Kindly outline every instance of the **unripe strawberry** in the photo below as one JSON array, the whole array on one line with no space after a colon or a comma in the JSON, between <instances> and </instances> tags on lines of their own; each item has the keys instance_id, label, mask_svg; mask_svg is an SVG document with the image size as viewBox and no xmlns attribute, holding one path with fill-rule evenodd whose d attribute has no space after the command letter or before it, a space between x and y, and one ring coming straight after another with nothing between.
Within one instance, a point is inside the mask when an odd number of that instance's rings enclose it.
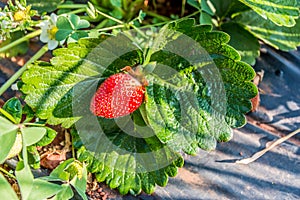
<instances>
[{"instance_id":1,"label":"unripe strawberry","mask_svg":"<svg viewBox=\"0 0 300 200\"><path fill-rule=\"evenodd\" d=\"M145 84L142 84L137 78L132 75L133 71L130 67L123 68L132 74L125 73L121 73L115 74L107 78L100 86L93 97L91 101L90 110L94 115L106 118L115 118L127 115L135 111L141 105L144 100L145 90Z\"/></svg>"}]
</instances>

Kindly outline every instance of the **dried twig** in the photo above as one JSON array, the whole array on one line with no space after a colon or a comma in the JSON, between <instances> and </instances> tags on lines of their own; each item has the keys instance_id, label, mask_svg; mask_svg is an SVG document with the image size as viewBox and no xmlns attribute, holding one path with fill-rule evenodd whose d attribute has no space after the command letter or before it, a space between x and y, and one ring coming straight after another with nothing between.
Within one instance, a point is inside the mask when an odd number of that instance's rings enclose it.
<instances>
[{"instance_id":1,"label":"dried twig","mask_svg":"<svg viewBox=\"0 0 300 200\"><path fill-rule=\"evenodd\" d=\"M252 162L253 162L259 158L267 152L276 146L282 143L300 132L300 128L296 130L281 138L273 142L271 145L260 151L251 156L251 157L236 161L235 163L242 164L248 164Z\"/></svg>"}]
</instances>

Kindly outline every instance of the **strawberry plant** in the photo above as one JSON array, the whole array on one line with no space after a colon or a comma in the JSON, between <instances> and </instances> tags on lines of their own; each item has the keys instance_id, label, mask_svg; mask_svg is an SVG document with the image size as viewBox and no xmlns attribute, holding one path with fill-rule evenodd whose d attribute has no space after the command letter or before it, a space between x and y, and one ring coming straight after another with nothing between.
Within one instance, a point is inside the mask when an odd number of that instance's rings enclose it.
<instances>
[{"instance_id":1,"label":"strawberry plant","mask_svg":"<svg viewBox=\"0 0 300 200\"><path fill-rule=\"evenodd\" d=\"M161 29L151 48L145 52L133 44L130 38L124 34L108 37L104 36L99 39L81 39L76 43L72 43L68 47L55 50L50 63L40 62L30 65L28 70L22 76L23 85L21 89L26 95L25 100L35 111L37 116L51 124L62 124L65 128L74 125L84 145L80 149L78 153L78 159L87 163L89 171L95 172L99 181L105 181L113 188L119 188L121 193L125 194L130 191L137 194L142 190L148 193L152 193L156 184L163 186L167 183L168 176L174 176L177 172L177 167L181 167L183 163L182 156L177 153L182 150L189 154L196 154L198 147L208 150L214 149L217 141L228 141L232 136L231 127L240 127L246 123L244 114L251 109L250 99L256 95L258 89L249 81L256 75L250 66L240 61L240 56L234 49L226 44L229 39L227 34L216 31L212 31L210 26L194 26L194 20L188 19L169 24ZM150 85L144 86L130 75L120 71L127 65L137 67ZM132 99L126 99L128 94L137 92L137 95L131 95ZM215 79L208 76L213 72ZM145 87L145 101L142 101L144 92ZM91 99L92 113L89 111ZM111 47L118 50L112 52ZM99 80L101 84L97 90Z\"/></svg>"},{"instance_id":2,"label":"strawberry plant","mask_svg":"<svg viewBox=\"0 0 300 200\"><path fill-rule=\"evenodd\" d=\"M54 1L50 4L33 0L28 0L32 6L27 6L26 0L11 2L0 13L0 38L6 41L0 45L1 56L13 56L27 51L30 39L39 36L39 40L46 44L18 71L0 88L1 95L14 83L18 80L17 89L22 92L22 102L16 98L9 99L0 110L0 144L2 148L0 155L1 164L12 157L18 155L18 164L15 170L15 176L1 168L7 176L13 176L19 183L22 199L71 199L75 190L84 200L88 172L93 173L99 182L104 182L112 188L117 188L121 194L130 193L136 195L143 191L150 194L154 192L156 185L165 186L169 178L175 176L184 163L183 154L196 155L199 149L211 151L215 149L218 142L228 142L232 137L232 129L242 127L246 122L245 114L251 110L251 99L257 95L257 88L252 82L255 72L251 66L259 55L259 40L276 48L289 51L300 45L299 28L299 4L296 0L282 1L268 0L261 2L250 0L231 0L227 1L215 0L204 1L188 0L187 3L195 8L196 12L183 17L175 16L162 16L147 9L149 1L116 1L110 0L100 1L94 0L85 4L75 4L71 1ZM37 147L45 146L52 142L57 133L49 125L64 128L72 134L73 157L61 163L46 177L34 178L30 168L40 168L40 157ZM7 199L16 199L16 195L9 186L4 177L0 174L1 192L7 191ZM38 60L49 50L53 50L49 62ZM181 16L185 14L185 1L182 1ZM169 17L178 19L172 21ZM40 190L34 191L37 186Z\"/></svg>"}]
</instances>

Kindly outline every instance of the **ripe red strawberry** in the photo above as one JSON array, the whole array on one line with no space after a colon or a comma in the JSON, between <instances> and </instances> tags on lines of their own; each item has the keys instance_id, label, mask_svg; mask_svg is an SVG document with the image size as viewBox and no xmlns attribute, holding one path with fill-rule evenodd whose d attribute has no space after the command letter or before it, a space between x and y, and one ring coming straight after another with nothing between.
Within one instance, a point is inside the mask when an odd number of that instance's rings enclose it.
<instances>
[{"instance_id":1,"label":"ripe red strawberry","mask_svg":"<svg viewBox=\"0 0 300 200\"><path fill-rule=\"evenodd\" d=\"M135 111L142 103L144 99L145 87L141 82L130 74L123 73L119 73L111 76L104 81L100 86L93 97L91 101L90 109L94 115L103 117L108 118L115 118L127 115ZM130 67L131 72L132 71Z\"/></svg>"}]
</instances>

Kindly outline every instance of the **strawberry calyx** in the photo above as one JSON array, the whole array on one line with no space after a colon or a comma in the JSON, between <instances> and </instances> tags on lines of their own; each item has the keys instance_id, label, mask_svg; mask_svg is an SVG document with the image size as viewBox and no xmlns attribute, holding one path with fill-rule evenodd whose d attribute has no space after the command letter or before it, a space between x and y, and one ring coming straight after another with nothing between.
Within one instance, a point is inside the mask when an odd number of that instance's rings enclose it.
<instances>
[{"instance_id":1,"label":"strawberry calyx","mask_svg":"<svg viewBox=\"0 0 300 200\"><path fill-rule=\"evenodd\" d=\"M141 67L139 66L136 67L135 70L131 69L133 68L129 66L125 66L125 67L121 69L121 70L126 72L131 75L131 76L135 78L144 86L148 86L149 84L144 75L141 71Z\"/></svg>"}]
</instances>

